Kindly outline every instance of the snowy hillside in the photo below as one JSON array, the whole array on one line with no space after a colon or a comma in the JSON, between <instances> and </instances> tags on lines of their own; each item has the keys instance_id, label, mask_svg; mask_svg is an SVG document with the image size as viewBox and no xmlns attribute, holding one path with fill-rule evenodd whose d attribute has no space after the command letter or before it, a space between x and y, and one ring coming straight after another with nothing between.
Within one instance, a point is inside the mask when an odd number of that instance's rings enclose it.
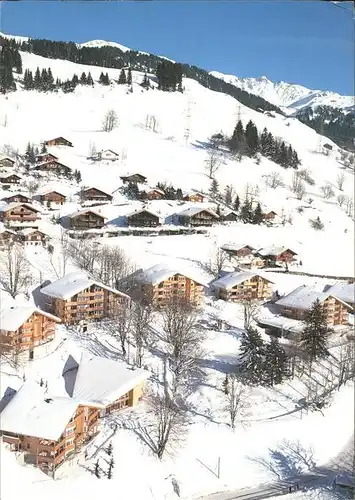
<instances>
[{"instance_id":1,"label":"snowy hillside","mask_svg":"<svg viewBox=\"0 0 355 500\"><path fill-rule=\"evenodd\" d=\"M63 136L73 142L74 148L52 147L51 152L57 155L62 163L80 171L84 186L94 185L111 193L121 186L120 175L138 172L148 177L149 185L153 186L158 182L171 183L183 190L195 189L208 192L211 182L206 174L207 142L212 134L220 132L230 136L236 124L239 114L244 125L252 119L261 134L264 126L275 136L289 143L297 152L302 163L300 168L307 169L314 180L314 185L307 185L304 199L298 201L290 189L294 171L283 168L263 157L258 165L254 159L244 157L240 163L226 155L216 175L221 193L229 184L242 199L247 186L258 187L261 204L265 209L283 212L293 220L292 227L266 228L252 227L251 231L257 234L265 233L259 244L273 243L276 236L280 242L286 240L290 246L302 243L306 257L308 244L312 254L315 242L328 256L333 252L332 244L339 238L344 241L343 249L349 256L332 264L334 272L352 272L352 221L338 205L335 197L325 200L321 187L330 182L337 196L336 177L344 173L344 195L353 197L353 173L343 168L336 145L297 120L276 114L272 116L251 110L225 94L210 91L193 80L184 79L185 93L169 93L151 89L146 91L139 85L143 77L143 73L133 72L133 92L129 93L126 86L113 83L108 88L97 83L93 88L78 86L74 93L42 93L20 90L0 97L0 143L23 153L28 142L38 144L49 138ZM118 80L120 70L80 65L66 61L48 59L25 52L21 53L24 70L51 67L54 78L64 79L90 71L96 82L103 70L113 79ZM112 149L121 154L121 161L116 166L95 164L86 158L93 143L97 150ZM109 109L114 109L118 114L119 126L109 133L102 131L102 120ZM278 172L284 184L275 189L266 187L266 178L273 172ZM320 235L309 227L309 219L320 215L326 230ZM334 151L328 156L319 153L323 143L331 143ZM327 259L316 263L317 270L322 269ZM154 117L155 133L147 123ZM185 142L186 129L190 138ZM73 195L79 189L72 186ZM152 86L156 85L152 74ZM311 205L306 201L312 198Z\"/></svg>"},{"instance_id":2,"label":"snowy hillside","mask_svg":"<svg viewBox=\"0 0 355 500\"><path fill-rule=\"evenodd\" d=\"M354 108L354 97L340 95L334 92L318 90L312 90L300 85L288 83L282 81L274 82L263 76L259 78L240 78L234 75L226 75L217 71L212 71L211 74L216 77L220 78L229 83L250 93L257 95L274 104L281 107L282 109L291 114L301 109L308 107L314 107L323 105L346 110Z\"/></svg>"}]
</instances>

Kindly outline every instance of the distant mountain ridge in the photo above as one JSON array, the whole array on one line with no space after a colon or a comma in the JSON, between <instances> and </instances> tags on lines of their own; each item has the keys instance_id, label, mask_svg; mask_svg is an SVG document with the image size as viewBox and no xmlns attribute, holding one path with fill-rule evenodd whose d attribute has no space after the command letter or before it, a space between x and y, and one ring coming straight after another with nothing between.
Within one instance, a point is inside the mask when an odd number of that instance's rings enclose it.
<instances>
[{"instance_id":1,"label":"distant mountain ridge","mask_svg":"<svg viewBox=\"0 0 355 500\"><path fill-rule=\"evenodd\" d=\"M240 78L234 75L226 75L217 71L212 71L210 74L248 92L261 97L273 104L280 107L289 114L291 114L308 107L327 106L335 108L339 108L345 111L349 111L355 108L354 96L344 96L334 92L330 91L317 90L309 89L301 85L284 82L285 81L274 82L263 76L259 78Z\"/></svg>"}]
</instances>

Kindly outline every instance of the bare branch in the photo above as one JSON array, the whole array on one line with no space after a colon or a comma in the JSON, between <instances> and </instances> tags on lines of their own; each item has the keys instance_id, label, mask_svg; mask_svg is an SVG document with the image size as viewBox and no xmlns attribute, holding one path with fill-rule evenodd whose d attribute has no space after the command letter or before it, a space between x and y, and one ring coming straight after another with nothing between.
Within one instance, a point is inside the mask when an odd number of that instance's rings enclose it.
<instances>
[{"instance_id":1,"label":"bare branch","mask_svg":"<svg viewBox=\"0 0 355 500\"><path fill-rule=\"evenodd\" d=\"M0 284L3 289L10 294L12 298L14 298L21 293L29 292L27 291L32 282L32 276L30 272L30 267L22 247L16 244L9 244L0 257Z\"/></svg>"}]
</instances>

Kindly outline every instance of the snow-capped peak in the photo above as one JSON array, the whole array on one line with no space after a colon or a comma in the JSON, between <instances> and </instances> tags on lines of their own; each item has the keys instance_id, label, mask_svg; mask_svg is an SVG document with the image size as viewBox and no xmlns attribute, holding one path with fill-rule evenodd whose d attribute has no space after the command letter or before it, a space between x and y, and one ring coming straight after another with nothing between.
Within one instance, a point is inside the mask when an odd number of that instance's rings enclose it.
<instances>
[{"instance_id":1,"label":"snow-capped peak","mask_svg":"<svg viewBox=\"0 0 355 500\"><path fill-rule=\"evenodd\" d=\"M234 75L227 75L213 70L210 74L250 93L257 95L278 106L293 112L309 106L313 107L323 105L340 108L347 109L354 107L354 98L351 96L344 96L331 91L313 90L297 84L289 83L283 81L273 82L265 76L257 78L240 78Z\"/></svg>"},{"instance_id":2,"label":"snow-capped peak","mask_svg":"<svg viewBox=\"0 0 355 500\"><path fill-rule=\"evenodd\" d=\"M131 49L125 46L115 42L106 41L102 40L93 40L86 42L77 44L78 47L106 47L104 46L114 47L119 49L124 52L130 51Z\"/></svg>"}]
</instances>

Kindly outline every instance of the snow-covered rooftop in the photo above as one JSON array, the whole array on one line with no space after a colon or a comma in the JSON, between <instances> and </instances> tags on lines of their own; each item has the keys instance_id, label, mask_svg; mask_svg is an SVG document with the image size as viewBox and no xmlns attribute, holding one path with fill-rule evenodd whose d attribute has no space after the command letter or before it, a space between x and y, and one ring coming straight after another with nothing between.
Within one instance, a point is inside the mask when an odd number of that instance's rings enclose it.
<instances>
[{"instance_id":1,"label":"snow-covered rooftop","mask_svg":"<svg viewBox=\"0 0 355 500\"><path fill-rule=\"evenodd\" d=\"M251 245L247 244L245 244L239 243L241 244L235 243L227 243L229 244L224 244L221 248L226 251L237 251L243 248L247 248L246 247L250 248L250 250L254 250L254 249Z\"/></svg>"},{"instance_id":2,"label":"snow-covered rooftop","mask_svg":"<svg viewBox=\"0 0 355 500\"><path fill-rule=\"evenodd\" d=\"M146 212L160 219L162 219L162 217L154 211L153 211L148 208L143 208L145 207L138 209L131 212L127 214L126 213L126 217L130 217L134 215L137 215L143 212Z\"/></svg>"},{"instance_id":3,"label":"snow-covered rooftop","mask_svg":"<svg viewBox=\"0 0 355 500\"><path fill-rule=\"evenodd\" d=\"M330 294L338 298L343 301L351 304L355 303L355 283L338 282L331 286L326 288L326 293Z\"/></svg>"},{"instance_id":4,"label":"snow-covered rooftop","mask_svg":"<svg viewBox=\"0 0 355 500\"><path fill-rule=\"evenodd\" d=\"M292 291L291 293L280 299L276 303L277 305L304 310L309 310L317 299L321 303L323 302L330 296L334 297L334 294L330 294L329 292L320 292L312 287L311 286L301 285L301 286ZM338 298L341 302L349 308L351 307L340 299Z\"/></svg>"},{"instance_id":5,"label":"snow-covered rooftop","mask_svg":"<svg viewBox=\"0 0 355 500\"><path fill-rule=\"evenodd\" d=\"M80 210L79 210L67 215L68 218L72 218L88 213L92 213L101 217L104 219L108 219L104 215L97 210L90 208L85 208Z\"/></svg>"},{"instance_id":6,"label":"snow-covered rooftop","mask_svg":"<svg viewBox=\"0 0 355 500\"><path fill-rule=\"evenodd\" d=\"M235 272L228 274L212 283L212 286L216 288L226 289L226 290L230 289L239 284L254 277L259 276L264 279L272 283L274 283L270 279L260 274L249 271L243 272Z\"/></svg>"},{"instance_id":7,"label":"snow-covered rooftop","mask_svg":"<svg viewBox=\"0 0 355 500\"><path fill-rule=\"evenodd\" d=\"M96 285L112 292L129 298L127 295L115 289L109 287L91 278L87 273L79 271L70 273L46 286L41 289L42 293L51 297L65 300L71 297L85 289L93 285Z\"/></svg>"},{"instance_id":8,"label":"snow-covered rooftop","mask_svg":"<svg viewBox=\"0 0 355 500\"><path fill-rule=\"evenodd\" d=\"M0 211L4 211L3 212L11 210L18 207L24 206L30 209L31 210L38 212L41 210L35 207L31 204L23 202L12 202L10 203L5 205L1 207L0 206Z\"/></svg>"},{"instance_id":9,"label":"snow-covered rooftop","mask_svg":"<svg viewBox=\"0 0 355 500\"><path fill-rule=\"evenodd\" d=\"M72 396L77 402L82 403L106 406L112 403L135 387L140 383L149 378L150 374L147 370L132 367L124 362L100 357L87 354L83 354L80 361L77 371Z\"/></svg>"},{"instance_id":10,"label":"snow-covered rooftop","mask_svg":"<svg viewBox=\"0 0 355 500\"><path fill-rule=\"evenodd\" d=\"M42 387L37 383L31 380L27 380L9 402L1 414L0 423L0 430L7 432L57 441L78 407L78 403L74 400L70 398L61 398L53 397Z\"/></svg>"},{"instance_id":11,"label":"snow-covered rooftop","mask_svg":"<svg viewBox=\"0 0 355 500\"><path fill-rule=\"evenodd\" d=\"M196 270L189 267L183 268L175 267L165 264L158 264L138 273L134 277L136 281L140 282L154 285L158 284L167 279L177 274L179 274L187 277L203 286L208 286L206 281Z\"/></svg>"},{"instance_id":12,"label":"snow-covered rooftop","mask_svg":"<svg viewBox=\"0 0 355 500\"><path fill-rule=\"evenodd\" d=\"M258 321L260 324L280 329L290 332L295 333L301 333L303 330L305 325L302 321L289 318L279 315L269 316L265 317L259 316Z\"/></svg>"},{"instance_id":13,"label":"snow-covered rooftop","mask_svg":"<svg viewBox=\"0 0 355 500\"><path fill-rule=\"evenodd\" d=\"M200 207L194 206L192 206L178 213L177 215L182 216L190 217L195 215L203 211L205 211L209 213L213 216L217 218L219 218L218 214L215 212L210 208L199 206Z\"/></svg>"},{"instance_id":14,"label":"snow-covered rooftop","mask_svg":"<svg viewBox=\"0 0 355 500\"><path fill-rule=\"evenodd\" d=\"M2 306L0 310L0 331L4 331L13 332L17 331L30 316L34 313L40 314L56 322L61 322L60 318L50 314L29 304L18 304L14 301L11 305Z\"/></svg>"},{"instance_id":15,"label":"snow-covered rooftop","mask_svg":"<svg viewBox=\"0 0 355 500\"><path fill-rule=\"evenodd\" d=\"M279 255L284 251L288 250L292 252L296 255L298 254L288 247L271 245L272 246L265 247L258 250L258 253L263 256L270 256L268 255L275 256Z\"/></svg>"}]
</instances>

